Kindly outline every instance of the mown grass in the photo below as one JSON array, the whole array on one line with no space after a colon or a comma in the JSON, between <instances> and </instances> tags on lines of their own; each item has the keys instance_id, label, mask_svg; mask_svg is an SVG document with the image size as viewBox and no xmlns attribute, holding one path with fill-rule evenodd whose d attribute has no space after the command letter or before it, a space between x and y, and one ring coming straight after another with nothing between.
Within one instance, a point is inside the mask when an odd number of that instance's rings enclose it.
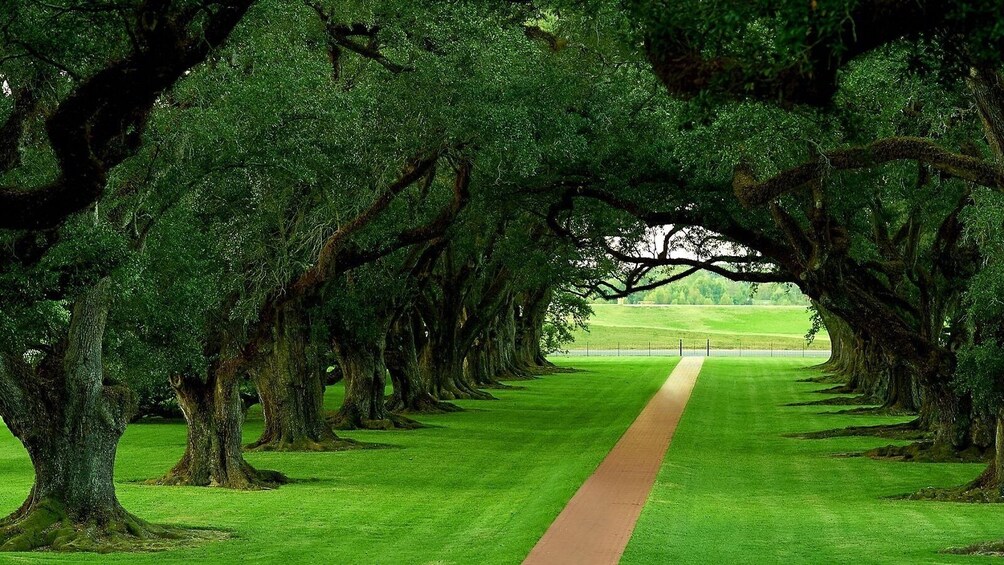
<instances>
[{"instance_id":1,"label":"mown grass","mask_svg":"<svg viewBox=\"0 0 1004 565\"><path fill-rule=\"evenodd\" d=\"M461 402L467 412L418 418L431 427L410 431L344 433L358 440L388 444L392 448L334 453L254 453L247 456L255 466L280 470L301 481L273 491L235 492L214 489L144 486L137 482L163 474L176 462L184 449L185 429L181 422L131 425L121 443L117 466L118 493L124 505L139 516L154 522L232 530L234 538L197 547L149 554L0 554L0 563L287 563L416 564L519 563L665 379L675 360L591 360L574 361L584 372L554 375L519 384L527 389L493 391L499 401ZM7 514L21 504L31 485L32 471L25 451L4 427L0 433L0 511ZM259 413L253 413L244 431L247 442L256 438L262 428ZM342 388L331 386L326 402L332 409L341 402Z\"/></svg>"},{"instance_id":2,"label":"mown grass","mask_svg":"<svg viewBox=\"0 0 1004 565\"><path fill-rule=\"evenodd\" d=\"M579 331L574 334L576 341L566 347L570 349L582 349L587 345L592 349L646 349L676 349L681 338L685 348L705 348L705 340L710 339L713 348L726 349L741 347L748 349L801 349L805 344L804 336L811 326L809 314L804 306L745 306L635 305L593 304L594 315L590 318L588 331ZM808 348L815 349L830 349L829 337L822 331Z\"/></svg>"},{"instance_id":3,"label":"mown grass","mask_svg":"<svg viewBox=\"0 0 1004 565\"><path fill-rule=\"evenodd\" d=\"M977 464L921 464L833 456L893 443L882 438L841 438L814 440L786 438L785 434L849 426L896 422L904 419L825 414L841 407L784 406L791 402L821 398L810 392L826 385L796 382L815 373L803 368L804 360L730 359L707 359L653 491L622 560L623 564L696 563L1001 563L1000 559L942 554L941 550L1004 537L1001 506L895 500L888 497L927 487L957 485L974 478L983 468Z\"/></svg>"}]
</instances>

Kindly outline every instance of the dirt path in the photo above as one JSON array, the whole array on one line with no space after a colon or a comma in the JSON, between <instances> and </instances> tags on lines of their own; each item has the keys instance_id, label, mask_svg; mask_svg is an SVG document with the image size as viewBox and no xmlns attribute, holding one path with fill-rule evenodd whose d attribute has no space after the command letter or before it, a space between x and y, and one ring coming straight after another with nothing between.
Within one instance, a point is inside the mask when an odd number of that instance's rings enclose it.
<instances>
[{"instance_id":1,"label":"dirt path","mask_svg":"<svg viewBox=\"0 0 1004 565\"><path fill-rule=\"evenodd\" d=\"M593 474L587 479L555 520L524 561L523 565L585 565L616 564L624 551L661 466L662 461L690 395L704 361L704 357L688 357L681 360L662 387L650 401Z\"/></svg>"}]
</instances>

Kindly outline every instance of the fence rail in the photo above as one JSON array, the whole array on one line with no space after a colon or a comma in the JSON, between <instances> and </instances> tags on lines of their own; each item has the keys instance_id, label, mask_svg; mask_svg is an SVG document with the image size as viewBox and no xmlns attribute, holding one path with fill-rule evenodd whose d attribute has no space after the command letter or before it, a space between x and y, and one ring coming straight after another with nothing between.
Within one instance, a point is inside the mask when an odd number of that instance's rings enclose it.
<instances>
[{"instance_id":1,"label":"fence rail","mask_svg":"<svg viewBox=\"0 0 1004 565\"><path fill-rule=\"evenodd\" d=\"M552 354L559 357L580 356L612 357L617 356L661 356L678 357L699 356L732 357L802 357L825 358L830 355L829 349L803 347L799 349L775 347L771 344L746 347L736 343L718 344L710 340L699 343L680 341L671 345L653 342L646 347L639 347L636 343L630 346L611 348L590 348L587 342L584 346Z\"/></svg>"}]
</instances>

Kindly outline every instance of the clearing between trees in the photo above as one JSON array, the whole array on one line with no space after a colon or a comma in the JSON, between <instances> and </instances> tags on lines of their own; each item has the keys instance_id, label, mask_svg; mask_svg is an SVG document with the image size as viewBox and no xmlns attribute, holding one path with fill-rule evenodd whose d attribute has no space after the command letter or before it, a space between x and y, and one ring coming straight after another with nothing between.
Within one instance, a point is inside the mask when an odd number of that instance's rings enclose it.
<instances>
[{"instance_id":1,"label":"clearing between trees","mask_svg":"<svg viewBox=\"0 0 1004 565\"><path fill-rule=\"evenodd\" d=\"M710 339L714 348L734 348L741 344L743 348L766 349L773 345L774 349L786 349L799 350L806 346L805 335L811 327L810 316L805 306L738 305L734 306L592 304L593 313L588 322L588 331L580 329L573 333L574 341L565 347L575 350L585 349L586 345L591 349L646 349L650 346L654 349L675 349L682 338L685 348L704 347L705 340ZM830 345L829 337L823 329L808 347L812 349L828 350Z\"/></svg>"}]
</instances>

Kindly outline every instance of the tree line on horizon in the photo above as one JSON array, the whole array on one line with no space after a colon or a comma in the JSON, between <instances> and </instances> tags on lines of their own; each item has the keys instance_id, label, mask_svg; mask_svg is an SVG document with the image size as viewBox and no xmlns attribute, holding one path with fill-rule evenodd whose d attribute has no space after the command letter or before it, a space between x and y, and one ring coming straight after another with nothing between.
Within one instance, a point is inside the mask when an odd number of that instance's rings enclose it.
<instances>
[{"instance_id":1,"label":"tree line on horizon","mask_svg":"<svg viewBox=\"0 0 1004 565\"><path fill-rule=\"evenodd\" d=\"M651 290L635 292L621 298L604 299L600 297L593 297L588 301L593 304L612 303L672 305L786 305L809 306L811 302L792 285L775 283L756 284L744 281L735 281L716 273L701 271L673 283L660 286Z\"/></svg>"}]
</instances>

